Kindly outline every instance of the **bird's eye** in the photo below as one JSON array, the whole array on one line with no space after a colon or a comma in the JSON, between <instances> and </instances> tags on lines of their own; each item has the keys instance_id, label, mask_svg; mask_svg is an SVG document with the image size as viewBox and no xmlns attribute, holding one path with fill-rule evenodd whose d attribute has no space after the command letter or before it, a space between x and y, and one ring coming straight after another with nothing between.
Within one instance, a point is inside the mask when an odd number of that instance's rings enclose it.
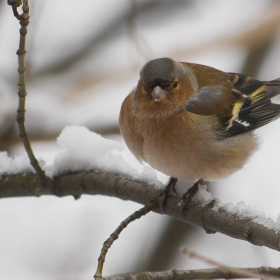
<instances>
[{"instance_id":1,"label":"bird's eye","mask_svg":"<svg viewBox=\"0 0 280 280\"><path fill-rule=\"evenodd\" d=\"M174 81L173 84L173 88L176 88L178 86L178 82L176 81Z\"/></svg>"}]
</instances>

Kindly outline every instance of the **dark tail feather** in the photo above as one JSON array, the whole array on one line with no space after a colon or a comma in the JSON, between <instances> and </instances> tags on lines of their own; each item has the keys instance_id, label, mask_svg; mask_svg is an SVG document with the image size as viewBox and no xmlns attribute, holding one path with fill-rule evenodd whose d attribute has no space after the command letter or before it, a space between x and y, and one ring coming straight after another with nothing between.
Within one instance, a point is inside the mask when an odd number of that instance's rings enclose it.
<instances>
[{"instance_id":1,"label":"dark tail feather","mask_svg":"<svg viewBox=\"0 0 280 280\"><path fill-rule=\"evenodd\" d=\"M280 105L275 103L275 97L280 96L280 78L270 81L259 81L249 76L236 74L231 74L234 75L232 81L234 89L239 91L245 97L245 101L242 107L239 112L238 117L232 124L228 131L229 136L232 136L248 132L256 129L271 122L280 117Z\"/></svg>"}]
</instances>

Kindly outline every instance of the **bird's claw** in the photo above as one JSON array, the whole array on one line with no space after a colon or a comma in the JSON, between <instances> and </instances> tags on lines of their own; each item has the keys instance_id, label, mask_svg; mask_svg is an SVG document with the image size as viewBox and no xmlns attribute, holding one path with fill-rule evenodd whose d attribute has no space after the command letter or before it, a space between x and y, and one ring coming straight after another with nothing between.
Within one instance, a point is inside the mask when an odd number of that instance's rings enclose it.
<instances>
[{"instance_id":1,"label":"bird's claw","mask_svg":"<svg viewBox=\"0 0 280 280\"><path fill-rule=\"evenodd\" d=\"M166 209L167 201L170 190L171 188L172 190L172 191L178 195L178 194L175 188L177 182L177 178L175 178L171 177L168 183L162 192L160 193L159 197L163 197L162 207L164 212L166 213Z\"/></svg>"},{"instance_id":2,"label":"bird's claw","mask_svg":"<svg viewBox=\"0 0 280 280\"><path fill-rule=\"evenodd\" d=\"M182 216L187 210L187 209L191 202L193 198L196 194L198 192L199 186L204 182L202 181L204 180L200 179L190 188L187 191L183 196L183 201L185 202L184 206L182 210Z\"/></svg>"}]
</instances>

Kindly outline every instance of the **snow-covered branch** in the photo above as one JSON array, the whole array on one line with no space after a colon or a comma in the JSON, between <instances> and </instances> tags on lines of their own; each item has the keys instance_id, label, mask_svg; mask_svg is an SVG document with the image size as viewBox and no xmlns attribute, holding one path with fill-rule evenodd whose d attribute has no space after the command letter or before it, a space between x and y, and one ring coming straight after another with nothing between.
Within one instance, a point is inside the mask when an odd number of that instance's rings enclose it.
<instances>
[{"instance_id":1,"label":"snow-covered branch","mask_svg":"<svg viewBox=\"0 0 280 280\"><path fill-rule=\"evenodd\" d=\"M72 195L73 197L78 198L83 194L96 195L96 194L117 197L121 199L134 201L145 205L154 200L155 204L153 211L162 214L164 213L158 200L160 190L157 185L150 184L146 181L133 179L123 174L111 173L98 170L94 170L90 172L74 172L57 176L52 179L48 179L46 187L41 187L41 182L39 177L32 173L13 175L4 175L0 181L0 198L10 197L33 196L49 195L64 196ZM182 217L182 209L180 197L171 196L168 200L167 207L167 214L172 217L199 227L203 228L209 233L219 232L235 238L248 241L256 245L264 246L280 251L280 235L276 225L271 220L248 214L247 218L244 214L248 209L244 207L243 213L235 214L226 206L216 200L212 200L209 204L201 203L190 206Z\"/></svg>"},{"instance_id":2,"label":"snow-covered branch","mask_svg":"<svg viewBox=\"0 0 280 280\"><path fill-rule=\"evenodd\" d=\"M43 165L48 178L43 186L39 177L33 172L26 155L19 156L13 159L7 156L5 152L0 153L0 198L12 197L52 195L61 196L72 195L75 199L79 198L84 194L113 196L121 199L134 201L144 205L153 202L154 206L153 211L163 215L162 202L159 196L164 184L157 179L155 171L150 166L142 166L139 162L134 162L129 153L120 142L106 139L90 131L84 127L70 126L63 130L57 141L65 150L61 152L53 159L53 163ZM202 187L194 198L193 203L182 216L182 210L184 206L180 197L172 196L168 198L166 210L169 216L198 227L204 228L207 233L219 232L237 239L246 240L256 245L268 247L280 251L280 227L279 223L266 218L262 211L247 206L242 202L236 205L230 203L225 204L212 197L206 188Z\"/></svg>"}]
</instances>

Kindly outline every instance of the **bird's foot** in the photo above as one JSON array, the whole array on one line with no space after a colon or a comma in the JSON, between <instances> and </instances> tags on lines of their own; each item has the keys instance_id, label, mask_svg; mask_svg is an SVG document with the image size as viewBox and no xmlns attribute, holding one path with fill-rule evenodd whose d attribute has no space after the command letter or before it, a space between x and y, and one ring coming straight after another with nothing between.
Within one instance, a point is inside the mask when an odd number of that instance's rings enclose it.
<instances>
[{"instance_id":1,"label":"bird's foot","mask_svg":"<svg viewBox=\"0 0 280 280\"><path fill-rule=\"evenodd\" d=\"M165 213L166 213L166 209L167 201L170 190L171 188L172 190L172 191L178 195L178 194L175 188L177 182L177 178L175 178L171 177L168 183L163 191L161 192L159 197L163 197L162 207Z\"/></svg>"},{"instance_id":2,"label":"bird's foot","mask_svg":"<svg viewBox=\"0 0 280 280\"><path fill-rule=\"evenodd\" d=\"M191 202L194 196L195 196L198 191L199 187L203 182L203 181L204 180L200 179L190 188L187 191L183 196L183 201L185 202L184 206L182 210L182 214L184 214Z\"/></svg>"}]
</instances>

